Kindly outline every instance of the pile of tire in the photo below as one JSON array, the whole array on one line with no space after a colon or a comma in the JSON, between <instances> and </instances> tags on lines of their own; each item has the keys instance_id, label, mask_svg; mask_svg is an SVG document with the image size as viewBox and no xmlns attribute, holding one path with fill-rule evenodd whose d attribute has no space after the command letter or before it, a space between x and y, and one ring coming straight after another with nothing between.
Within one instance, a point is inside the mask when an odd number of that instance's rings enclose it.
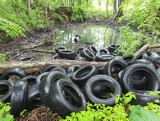
<instances>
[{"instance_id":1,"label":"pile of tire","mask_svg":"<svg viewBox=\"0 0 160 121\"><path fill-rule=\"evenodd\" d=\"M55 50L56 54L57 53L54 57L54 59L66 59L73 60L88 61L98 61L96 62L100 61L103 62L103 61L105 62L110 60L114 58L115 55L118 55L114 52L120 47L113 44L112 44L107 48L96 48L92 45L91 45L87 48L80 48L76 51L74 51L67 49L64 47L57 47Z\"/></svg>"},{"instance_id":2,"label":"pile of tire","mask_svg":"<svg viewBox=\"0 0 160 121\"><path fill-rule=\"evenodd\" d=\"M56 113L63 118L69 115L73 112L78 112L86 109L86 102L95 103L105 104L106 106L110 106L114 105L115 99L118 95L120 95L124 93L131 92L136 95L137 99L132 102L134 104L146 105L147 103L155 100L160 98L159 94L154 96L149 94L150 91L158 91L160 88L160 72L158 67L160 63L160 56L154 52L149 52L143 53L143 56L139 59L130 61L130 57L125 57L115 56L111 59L107 61L105 66L98 68L92 65L89 65L82 67L78 65L72 65L65 69L59 66L55 65L48 65L43 69L41 73L31 74L27 74L23 69L19 68L10 68L4 71L0 76L0 100L4 102L11 102L11 108L10 112L15 116L19 116L21 111L25 110L23 109L31 110L36 107L42 105L49 107L52 111Z\"/></svg>"}]
</instances>

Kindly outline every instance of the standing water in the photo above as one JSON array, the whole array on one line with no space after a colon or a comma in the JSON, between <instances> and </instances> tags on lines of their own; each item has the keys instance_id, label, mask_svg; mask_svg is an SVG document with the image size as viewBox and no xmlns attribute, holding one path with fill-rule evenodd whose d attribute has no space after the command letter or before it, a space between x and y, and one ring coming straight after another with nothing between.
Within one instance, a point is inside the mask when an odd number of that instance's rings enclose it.
<instances>
[{"instance_id":1,"label":"standing water","mask_svg":"<svg viewBox=\"0 0 160 121\"><path fill-rule=\"evenodd\" d=\"M115 28L102 24L98 24L84 23L82 24L72 25L70 24L64 25L56 29L55 34L54 32L53 37L56 43L56 47L61 45L71 49L77 45L79 46L77 47L87 46L87 44L92 44L96 47L100 48L101 47L106 47L110 44L115 44L115 43L118 38L118 30L119 29ZM76 35L80 35L81 37L81 41L75 44L74 40Z\"/></svg>"}]
</instances>

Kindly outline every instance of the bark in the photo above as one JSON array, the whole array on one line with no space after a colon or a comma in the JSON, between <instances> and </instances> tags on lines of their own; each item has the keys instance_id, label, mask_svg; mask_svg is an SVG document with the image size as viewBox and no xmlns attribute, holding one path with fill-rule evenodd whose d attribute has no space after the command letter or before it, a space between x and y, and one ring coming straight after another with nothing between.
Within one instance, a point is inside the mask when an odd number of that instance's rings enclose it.
<instances>
[{"instance_id":1,"label":"bark","mask_svg":"<svg viewBox=\"0 0 160 121\"><path fill-rule=\"evenodd\" d=\"M114 0L113 8L114 14L114 16L117 12L117 0Z\"/></svg>"},{"instance_id":2,"label":"bark","mask_svg":"<svg viewBox=\"0 0 160 121\"><path fill-rule=\"evenodd\" d=\"M131 60L134 61L135 60L142 55L145 51L149 49L160 48L160 44L156 45L152 45L146 44L141 48L134 54L134 58Z\"/></svg>"},{"instance_id":3,"label":"bark","mask_svg":"<svg viewBox=\"0 0 160 121\"><path fill-rule=\"evenodd\" d=\"M107 63L105 62L89 62L85 61L81 62L83 61L71 60L54 60L52 61L13 61L1 62L0 65L0 73L3 73L4 71L5 70L12 67L20 67L22 68L28 73L40 72L47 66L45 65L52 64L58 65L64 68L68 68L67 67L74 64L82 66L91 65L93 65L97 67L101 67L105 65Z\"/></svg>"},{"instance_id":4,"label":"bark","mask_svg":"<svg viewBox=\"0 0 160 121\"><path fill-rule=\"evenodd\" d=\"M106 9L107 17L109 17L108 4L108 0L106 0Z\"/></svg>"},{"instance_id":5,"label":"bark","mask_svg":"<svg viewBox=\"0 0 160 121\"><path fill-rule=\"evenodd\" d=\"M27 12L28 16L30 13L31 5L31 1L29 0L27 0Z\"/></svg>"}]
</instances>

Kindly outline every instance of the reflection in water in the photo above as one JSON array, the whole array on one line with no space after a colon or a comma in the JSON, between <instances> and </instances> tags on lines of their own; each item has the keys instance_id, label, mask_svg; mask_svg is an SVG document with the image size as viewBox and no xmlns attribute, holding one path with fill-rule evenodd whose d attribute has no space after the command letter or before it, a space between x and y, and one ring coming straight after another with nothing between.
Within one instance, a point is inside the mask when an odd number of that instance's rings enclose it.
<instances>
[{"instance_id":1,"label":"reflection in water","mask_svg":"<svg viewBox=\"0 0 160 121\"><path fill-rule=\"evenodd\" d=\"M93 43L95 47L106 47L110 44L115 44L116 41L118 37L118 31L117 29L106 25L102 25L83 23L84 24L72 25L67 25L63 26L56 30L56 31L53 35L54 40L57 42L55 46L63 45L64 46L68 48L73 49L81 47L87 46L86 42L88 42ZM73 44L73 41L76 35L80 35L81 37L81 42L78 44Z\"/></svg>"}]
</instances>

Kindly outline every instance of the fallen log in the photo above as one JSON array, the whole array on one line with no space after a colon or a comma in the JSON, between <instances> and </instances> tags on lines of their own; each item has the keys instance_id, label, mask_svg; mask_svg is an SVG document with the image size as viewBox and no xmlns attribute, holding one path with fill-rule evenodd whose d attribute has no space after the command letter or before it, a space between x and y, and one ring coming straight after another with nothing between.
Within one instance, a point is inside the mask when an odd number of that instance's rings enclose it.
<instances>
[{"instance_id":1,"label":"fallen log","mask_svg":"<svg viewBox=\"0 0 160 121\"><path fill-rule=\"evenodd\" d=\"M43 53L55 54L55 52L51 50L47 50L39 49L28 49L28 51L33 51ZM25 51L27 51L26 49Z\"/></svg>"},{"instance_id":2,"label":"fallen log","mask_svg":"<svg viewBox=\"0 0 160 121\"><path fill-rule=\"evenodd\" d=\"M28 73L40 72L47 66L45 65L52 64L58 65L64 68L66 68L71 65L81 65L79 66L93 65L97 67L101 67L105 65L107 63L105 62L91 62L85 61L69 60L55 60L51 61L13 61L1 62L0 65L0 73L3 73L4 71L5 70L12 67L20 67L22 68Z\"/></svg>"}]
</instances>

